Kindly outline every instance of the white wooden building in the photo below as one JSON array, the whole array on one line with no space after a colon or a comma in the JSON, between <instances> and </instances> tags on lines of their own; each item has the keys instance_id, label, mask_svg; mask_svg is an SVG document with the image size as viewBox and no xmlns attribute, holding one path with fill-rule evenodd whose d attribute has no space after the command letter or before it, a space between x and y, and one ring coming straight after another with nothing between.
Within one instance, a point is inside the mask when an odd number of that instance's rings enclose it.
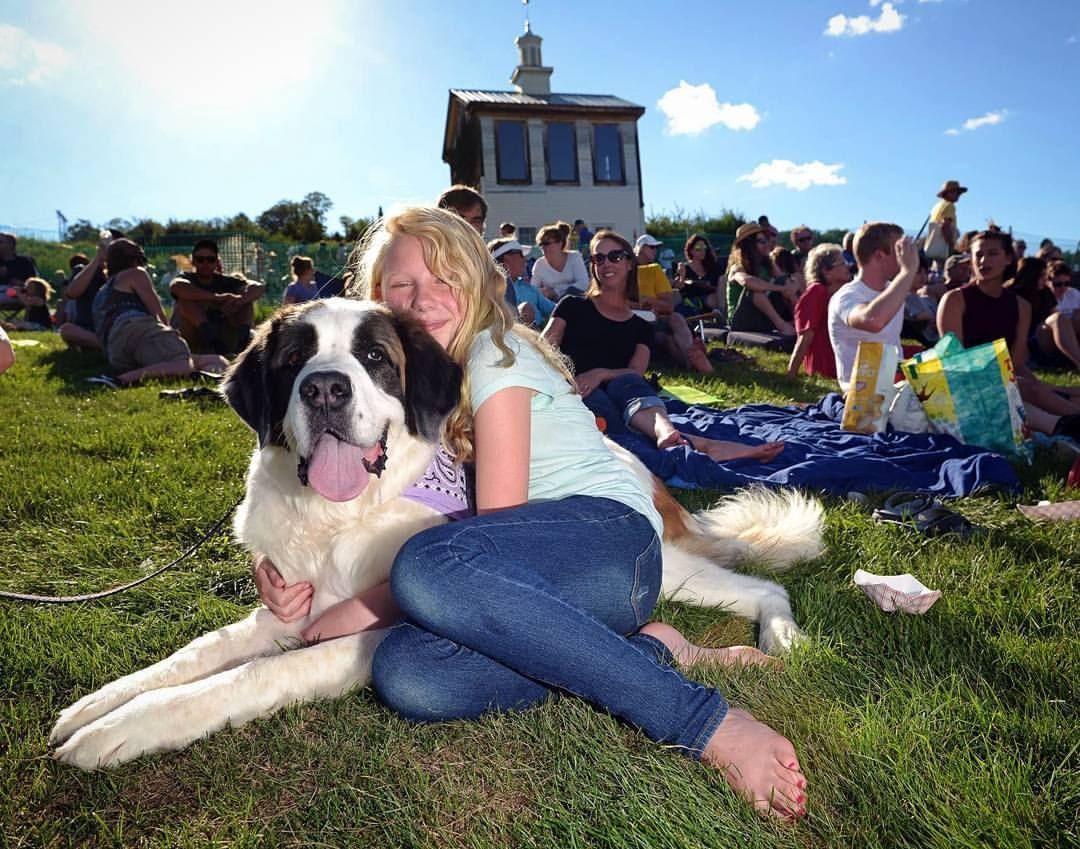
<instances>
[{"instance_id":1,"label":"white wooden building","mask_svg":"<svg viewBox=\"0 0 1080 849\"><path fill-rule=\"evenodd\" d=\"M645 231L637 123L645 108L612 95L564 94L550 92L551 67L542 66L540 37L532 33L527 22L525 32L515 40L519 53L519 63L510 77L516 91L450 89L442 156L450 168L452 183L469 185L483 194L488 204L487 239L496 236L501 221L516 223L520 242L533 242L537 228L557 220L583 219L592 230L610 226L632 240Z\"/></svg>"}]
</instances>

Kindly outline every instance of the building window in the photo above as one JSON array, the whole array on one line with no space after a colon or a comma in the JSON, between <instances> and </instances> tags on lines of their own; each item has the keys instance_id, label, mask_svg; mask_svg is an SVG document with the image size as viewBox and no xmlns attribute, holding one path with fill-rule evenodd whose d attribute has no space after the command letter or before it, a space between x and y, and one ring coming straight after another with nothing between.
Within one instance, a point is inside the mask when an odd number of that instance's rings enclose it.
<instances>
[{"instance_id":1,"label":"building window","mask_svg":"<svg viewBox=\"0 0 1080 849\"><path fill-rule=\"evenodd\" d=\"M531 247L535 244L537 228L533 226L518 226L516 234L516 240L526 248L527 254L531 252Z\"/></svg>"},{"instance_id":2,"label":"building window","mask_svg":"<svg viewBox=\"0 0 1080 849\"><path fill-rule=\"evenodd\" d=\"M552 184L579 184L575 125L568 123L548 123L546 127L545 147L547 171L547 183Z\"/></svg>"},{"instance_id":3,"label":"building window","mask_svg":"<svg viewBox=\"0 0 1080 849\"><path fill-rule=\"evenodd\" d=\"M594 158L594 182L610 184L625 184L621 136L618 125L612 124L596 124L594 128L593 150Z\"/></svg>"},{"instance_id":4,"label":"building window","mask_svg":"<svg viewBox=\"0 0 1080 849\"><path fill-rule=\"evenodd\" d=\"M530 183L530 165L528 152L527 129L525 122L519 121L495 121L497 179L498 183Z\"/></svg>"}]
</instances>

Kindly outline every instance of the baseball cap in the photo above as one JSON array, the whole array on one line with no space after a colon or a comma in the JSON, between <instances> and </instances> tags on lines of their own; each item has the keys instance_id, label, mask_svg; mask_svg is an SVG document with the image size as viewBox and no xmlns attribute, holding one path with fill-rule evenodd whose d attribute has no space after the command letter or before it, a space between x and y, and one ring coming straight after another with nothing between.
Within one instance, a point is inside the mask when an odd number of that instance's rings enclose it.
<instances>
[{"instance_id":1,"label":"baseball cap","mask_svg":"<svg viewBox=\"0 0 1080 849\"><path fill-rule=\"evenodd\" d=\"M516 251L524 254L528 252L518 241L512 240L495 249L492 253L492 258L497 259L509 252Z\"/></svg>"},{"instance_id":2,"label":"baseball cap","mask_svg":"<svg viewBox=\"0 0 1080 849\"><path fill-rule=\"evenodd\" d=\"M662 241L646 233L638 237L635 243L635 250L644 246L650 246L655 247L664 245Z\"/></svg>"}]
</instances>

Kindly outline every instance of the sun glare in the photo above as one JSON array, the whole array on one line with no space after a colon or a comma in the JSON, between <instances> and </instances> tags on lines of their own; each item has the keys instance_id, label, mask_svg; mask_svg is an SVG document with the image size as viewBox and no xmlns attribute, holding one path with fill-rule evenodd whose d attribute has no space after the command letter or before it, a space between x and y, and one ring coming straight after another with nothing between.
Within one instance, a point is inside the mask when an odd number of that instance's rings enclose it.
<instances>
[{"instance_id":1,"label":"sun glare","mask_svg":"<svg viewBox=\"0 0 1080 849\"><path fill-rule=\"evenodd\" d=\"M284 103L283 98L324 71L335 53L341 55L345 9L340 0L306 0L302 3L273 0L192 0L182 5L167 5L139 0L118 0L107 5L80 0L81 13L96 58L110 56L122 81L141 96L152 97L187 122L193 109L199 117L252 116L271 105Z\"/></svg>"}]
</instances>

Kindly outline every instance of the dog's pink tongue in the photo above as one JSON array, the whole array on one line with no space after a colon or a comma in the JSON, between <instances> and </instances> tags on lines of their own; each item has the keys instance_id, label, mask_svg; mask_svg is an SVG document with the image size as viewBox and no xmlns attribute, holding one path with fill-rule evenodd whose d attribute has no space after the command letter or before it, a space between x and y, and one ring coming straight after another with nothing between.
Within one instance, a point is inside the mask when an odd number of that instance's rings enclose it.
<instances>
[{"instance_id":1,"label":"dog's pink tongue","mask_svg":"<svg viewBox=\"0 0 1080 849\"><path fill-rule=\"evenodd\" d=\"M368 482L370 476L363 460L373 461L382 450L378 444L366 450L341 440L326 432L319 440L308 463L308 483L317 492L329 501L342 502L352 500L362 493Z\"/></svg>"}]
</instances>

